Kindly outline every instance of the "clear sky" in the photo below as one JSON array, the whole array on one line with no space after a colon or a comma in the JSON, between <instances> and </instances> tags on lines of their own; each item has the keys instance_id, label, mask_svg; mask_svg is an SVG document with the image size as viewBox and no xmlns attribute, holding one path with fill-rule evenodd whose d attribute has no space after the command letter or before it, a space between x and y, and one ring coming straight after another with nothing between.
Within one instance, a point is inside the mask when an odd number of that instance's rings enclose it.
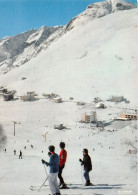
<instances>
[{"instance_id":1,"label":"clear sky","mask_svg":"<svg viewBox=\"0 0 138 195\"><path fill-rule=\"evenodd\" d=\"M72 20L72 18L80 13L85 10L88 5L101 0L0 0L0 38L2 38L6 36L11 36L24 32L33 28L39 29L40 27L44 25L49 26L64 25L68 23L71 18ZM137 0L129 0L132 2L136 3Z\"/></svg>"}]
</instances>

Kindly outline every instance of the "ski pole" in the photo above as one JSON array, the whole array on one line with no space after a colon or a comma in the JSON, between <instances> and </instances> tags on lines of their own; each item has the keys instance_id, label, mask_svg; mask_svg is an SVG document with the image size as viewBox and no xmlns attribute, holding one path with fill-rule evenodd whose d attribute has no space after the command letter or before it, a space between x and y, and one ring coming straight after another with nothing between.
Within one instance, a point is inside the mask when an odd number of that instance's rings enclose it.
<instances>
[{"instance_id":1,"label":"ski pole","mask_svg":"<svg viewBox=\"0 0 138 195\"><path fill-rule=\"evenodd\" d=\"M82 185L84 185L83 179L83 175L82 166L81 167L81 171L82 181Z\"/></svg>"},{"instance_id":2,"label":"ski pole","mask_svg":"<svg viewBox=\"0 0 138 195\"><path fill-rule=\"evenodd\" d=\"M38 191L39 192L44 185L48 179L48 177L47 177L44 182L41 186Z\"/></svg>"},{"instance_id":3,"label":"ski pole","mask_svg":"<svg viewBox=\"0 0 138 195\"><path fill-rule=\"evenodd\" d=\"M44 163L44 167L47 178L48 176L45 164Z\"/></svg>"},{"instance_id":4,"label":"ski pole","mask_svg":"<svg viewBox=\"0 0 138 195\"><path fill-rule=\"evenodd\" d=\"M44 185L48 179L48 176L47 171L44 163L44 167L45 171L47 177L41 186L38 191L39 192Z\"/></svg>"}]
</instances>

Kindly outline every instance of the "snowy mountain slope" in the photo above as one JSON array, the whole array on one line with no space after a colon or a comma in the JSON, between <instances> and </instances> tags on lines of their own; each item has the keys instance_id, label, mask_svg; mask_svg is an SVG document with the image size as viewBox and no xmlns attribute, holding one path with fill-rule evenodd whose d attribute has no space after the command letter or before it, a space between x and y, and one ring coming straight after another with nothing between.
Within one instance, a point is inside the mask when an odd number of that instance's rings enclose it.
<instances>
[{"instance_id":1,"label":"snowy mountain slope","mask_svg":"<svg viewBox=\"0 0 138 195\"><path fill-rule=\"evenodd\" d=\"M29 90L33 90L40 94L47 92L54 92L65 98L72 96L80 100L91 101L94 96L101 96L101 98L108 98L108 96L113 94L122 95L122 94L136 104L138 95L137 90L137 65L138 57L137 53L138 45L138 27L137 23L138 19L138 8L126 11L113 13L103 17L90 21L83 25L83 27L75 28L70 31L51 44L46 50L41 52L37 57L28 62L23 66L13 70L6 74L0 77L0 81L1 85L17 90L19 96ZM22 80L23 76L27 78L26 80Z\"/></svg>"},{"instance_id":2,"label":"snowy mountain slope","mask_svg":"<svg viewBox=\"0 0 138 195\"><path fill-rule=\"evenodd\" d=\"M5 73L12 69L13 67L17 67L25 63L38 54L45 45L45 43L44 42L53 34L57 31L58 31L63 27L58 26L56 27L46 27L44 26L38 30L34 30L34 29L18 35L11 37L7 37L1 40L0 41L0 74L3 73Z\"/></svg>"},{"instance_id":3,"label":"snowy mountain slope","mask_svg":"<svg viewBox=\"0 0 138 195\"><path fill-rule=\"evenodd\" d=\"M31 30L29 31L24 33L13 37L6 37L1 40L0 41L0 66L3 66L5 64L8 66L12 66L14 59L14 57L18 55L20 53L22 53L25 46L25 40L27 40L30 35L35 32L37 31L35 30Z\"/></svg>"},{"instance_id":4,"label":"snowy mountain slope","mask_svg":"<svg viewBox=\"0 0 138 195\"><path fill-rule=\"evenodd\" d=\"M106 1L100 2L89 5L86 10L74 18L69 22L65 28L67 30L69 30L75 27L79 27L79 26L83 25L89 21L93 20L97 18L100 18L109 14L119 11L127 10L131 9L136 8L136 5L132 3L120 0L108 0Z\"/></svg>"},{"instance_id":5,"label":"snowy mountain slope","mask_svg":"<svg viewBox=\"0 0 138 195\"><path fill-rule=\"evenodd\" d=\"M112 1L111 0L107 1L96 3L89 5L87 9L82 13L74 18L63 28L61 26L53 27L43 27L39 29L41 30L32 30L22 34L12 37L8 37L1 40L0 41L0 74L6 73L11 70L11 69L19 66L24 64L28 61L37 56L37 54L41 52L40 51L45 49L55 40L70 30L75 27L78 28L82 25L94 19L99 18L117 11L122 10L120 11L135 8L137 6L131 3L119 0Z\"/></svg>"}]
</instances>

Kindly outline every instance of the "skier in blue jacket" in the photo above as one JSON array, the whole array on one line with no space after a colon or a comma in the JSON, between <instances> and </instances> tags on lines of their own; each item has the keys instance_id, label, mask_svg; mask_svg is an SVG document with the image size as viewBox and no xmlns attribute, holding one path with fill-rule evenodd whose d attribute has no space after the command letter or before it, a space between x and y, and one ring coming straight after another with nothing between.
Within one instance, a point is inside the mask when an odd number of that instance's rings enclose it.
<instances>
[{"instance_id":1,"label":"skier in blue jacket","mask_svg":"<svg viewBox=\"0 0 138 195\"><path fill-rule=\"evenodd\" d=\"M59 170L59 163L60 163L58 154L55 153L55 148L52 144L50 147L49 145L49 150L51 153L50 159L49 162L47 162L43 160L42 161L43 164L45 164L50 167L50 172L48 177L50 189L51 189L52 195L61 195L58 187L57 178Z\"/></svg>"}]
</instances>

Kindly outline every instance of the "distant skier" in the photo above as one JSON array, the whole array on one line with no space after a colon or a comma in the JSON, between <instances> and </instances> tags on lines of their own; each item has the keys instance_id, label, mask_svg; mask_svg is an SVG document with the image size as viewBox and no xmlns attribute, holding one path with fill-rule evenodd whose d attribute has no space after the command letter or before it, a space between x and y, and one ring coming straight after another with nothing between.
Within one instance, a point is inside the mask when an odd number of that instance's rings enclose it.
<instances>
[{"instance_id":1,"label":"distant skier","mask_svg":"<svg viewBox=\"0 0 138 195\"><path fill-rule=\"evenodd\" d=\"M89 186L94 184L90 183L90 180L89 173L92 169L92 164L90 156L88 154L88 149L83 149L83 160L81 159L78 160L82 163L80 164L84 166L84 177L86 181L86 182L85 186Z\"/></svg>"},{"instance_id":2,"label":"distant skier","mask_svg":"<svg viewBox=\"0 0 138 195\"><path fill-rule=\"evenodd\" d=\"M7 149L6 151L6 147L4 151L5 151L6 154Z\"/></svg>"},{"instance_id":3,"label":"distant skier","mask_svg":"<svg viewBox=\"0 0 138 195\"><path fill-rule=\"evenodd\" d=\"M16 155L16 150L14 148L14 155Z\"/></svg>"},{"instance_id":4,"label":"distant skier","mask_svg":"<svg viewBox=\"0 0 138 195\"><path fill-rule=\"evenodd\" d=\"M62 172L65 166L66 161L67 157L67 153L65 149L65 143L64 142L60 142L59 146L60 146L61 151L59 155L60 162L59 166L59 170L58 177L60 181L59 187L61 188L59 189L66 189L67 187L62 176Z\"/></svg>"},{"instance_id":5,"label":"distant skier","mask_svg":"<svg viewBox=\"0 0 138 195\"><path fill-rule=\"evenodd\" d=\"M50 147L49 145L49 150L51 153L51 154L50 158L49 163L42 159L42 163L48 165L46 166L50 166L50 172L48 178L51 191L52 195L61 195L58 187L57 178L59 170L59 157L55 152L55 148L52 144Z\"/></svg>"},{"instance_id":6,"label":"distant skier","mask_svg":"<svg viewBox=\"0 0 138 195\"><path fill-rule=\"evenodd\" d=\"M19 159L22 159L22 151L20 149Z\"/></svg>"}]
</instances>

